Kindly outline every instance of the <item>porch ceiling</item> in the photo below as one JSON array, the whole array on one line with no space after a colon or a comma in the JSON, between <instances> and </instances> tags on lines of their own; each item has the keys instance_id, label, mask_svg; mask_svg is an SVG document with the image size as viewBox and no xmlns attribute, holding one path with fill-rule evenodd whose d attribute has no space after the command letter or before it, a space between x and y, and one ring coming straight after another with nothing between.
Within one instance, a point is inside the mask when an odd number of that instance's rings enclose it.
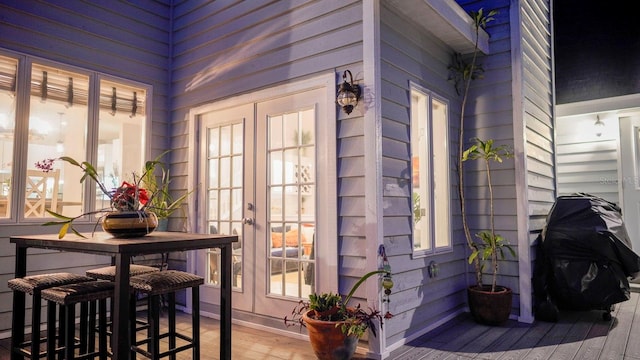
<instances>
[{"instance_id":1,"label":"porch ceiling","mask_svg":"<svg viewBox=\"0 0 640 360\"><path fill-rule=\"evenodd\" d=\"M412 20L425 30L431 33L458 52L464 54L473 52L475 41L475 33L473 21L469 15L453 0L388 0L390 7ZM479 48L484 54L489 54L489 36L484 30L480 29L479 42Z\"/></svg>"}]
</instances>

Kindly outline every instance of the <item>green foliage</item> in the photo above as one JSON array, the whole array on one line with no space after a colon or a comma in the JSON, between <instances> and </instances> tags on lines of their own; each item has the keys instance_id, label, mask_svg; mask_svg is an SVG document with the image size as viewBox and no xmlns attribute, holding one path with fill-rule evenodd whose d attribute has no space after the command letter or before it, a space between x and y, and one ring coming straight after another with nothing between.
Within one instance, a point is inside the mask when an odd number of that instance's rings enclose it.
<instances>
[{"instance_id":1,"label":"green foliage","mask_svg":"<svg viewBox=\"0 0 640 360\"><path fill-rule=\"evenodd\" d=\"M484 8L480 8L477 12L472 10L469 13L474 23L475 28L477 29L481 28L485 30L488 23L495 20L494 16L498 14L498 10L490 10L485 16L484 12Z\"/></svg>"},{"instance_id":2,"label":"green foliage","mask_svg":"<svg viewBox=\"0 0 640 360\"><path fill-rule=\"evenodd\" d=\"M505 145L494 146L494 140L492 139L482 140L478 138L474 138L475 144L472 145L463 152L462 161L473 160L482 160L486 162L493 161L501 164L505 158L512 158L513 154L509 147Z\"/></svg>"},{"instance_id":3,"label":"green foliage","mask_svg":"<svg viewBox=\"0 0 640 360\"><path fill-rule=\"evenodd\" d=\"M313 293L309 295L309 309L314 310L319 313L325 313L340 305L342 301L341 295L330 293L317 294Z\"/></svg>"},{"instance_id":4,"label":"green foliage","mask_svg":"<svg viewBox=\"0 0 640 360\"><path fill-rule=\"evenodd\" d=\"M459 53L453 53L451 63L448 67L449 73L449 81L453 82L457 94L462 95L464 90L463 87L469 80L474 80L484 78L484 69L481 65L469 62Z\"/></svg>"},{"instance_id":5,"label":"green foliage","mask_svg":"<svg viewBox=\"0 0 640 360\"><path fill-rule=\"evenodd\" d=\"M170 192L170 186L171 180L170 172L165 163L160 160L172 150L167 150L156 157L156 158L145 163L145 171L141 179L142 184L152 195L145 207L149 210L155 213L159 220L167 218L181 207L183 203L194 190L189 191L174 199Z\"/></svg>"},{"instance_id":6,"label":"green foliage","mask_svg":"<svg viewBox=\"0 0 640 360\"><path fill-rule=\"evenodd\" d=\"M310 310L314 311L313 317L318 320L327 321L337 321L336 326L340 326L343 333L348 336L354 335L359 337L363 336L367 329L371 329L374 336L376 335L374 320L377 319L382 327L382 316L378 310L370 309L367 312L358 305L354 308L347 305L355 292L368 278L378 274L391 275L387 270L376 270L367 273L360 278L352 287L349 293L344 299L339 294L335 294L331 292L318 294L314 293L310 294L308 301L300 301L293 309L290 317L285 317L284 321L287 326L299 325L301 327L305 326L302 315ZM384 317L389 317L392 315L388 314Z\"/></svg>"},{"instance_id":7,"label":"green foliage","mask_svg":"<svg viewBox=\"0 0 640 360\"><path fill-rule=\"evenodd\" d=\"M413 192L413 206L414 224L416 224L421 220L422 214L420 201L420 197L419 193L415 192Z\"/></svg>"},{"instance_id":8,"label":"green foliage","mask_svg":"<svg viewBox=\"0 0 640 360\"><path fill-rule=\"evenodd\" d=\"M469 14L473 21L475 32L474 50L470 56L464 57L458 53L452 54L452 61L448 68L449 70L449 81L454 82L454 87L457 93L461 98L458 132L458 160L456 169L458 177L458 191L462 225L466 243L472 252L479 250L471 234L469 225L467 220L464 178L464 161L469 158L469 154L473 149L465 152L464 148L465 130L465 114L466 106L472 81L483 77L484 73L484 68L477 61L480 52L479 49L480 29L485 29L488 23L496 19L493 17L499 12L492 10L486 14L482 8L477 11L471 11ZM473 261L475 268L477 285L482 286L482 271L480 263L476 256L476 261Z\"/></svg>"},{"instance_id":9,"label":"green foliage","mask_svg":"<svg viewBox=\"0 0 640 360\"><path fill-rule=\"evenodd\" d=\"M476 234L476 238L480 240L475 242L468 260L470 265L479 260L480 266L475 269L480 273L476 275L480 280L487 261L491 262L493 276L492 277L492 291L495 291L497 279L498 267L498 261L505 259L504 249L508 249L512 256L516 256L515 251L503 237L495 232L494 217L494 202L491 175L491 162L502 163L504 159L513 157L513 153L507 145L494 146L494 139L483 140L478 138L473 138L475 143L463 151L461 161L476 160L481 160L485 166L487 181L487 185L489 190L490 218L490 230L484 230Z\"/></svg>"},{"instance_id":10,"label":"green foliage","mask_svg":"<svg viewBox=\"0 0 640 360\"><path fill-rule=\"evenodd\" d=\"M505 238L498 234L492 234L489 230L484 230L476 234L476 238L480 239L480 244L478 244L478 249L474 250L468 259L470 265L478 256L483 262L493 258L494 254L497 254L499 260L506 260L504 249L507 249L513 257L516 257L516 253Z\"/></svg>"}]
</instances>

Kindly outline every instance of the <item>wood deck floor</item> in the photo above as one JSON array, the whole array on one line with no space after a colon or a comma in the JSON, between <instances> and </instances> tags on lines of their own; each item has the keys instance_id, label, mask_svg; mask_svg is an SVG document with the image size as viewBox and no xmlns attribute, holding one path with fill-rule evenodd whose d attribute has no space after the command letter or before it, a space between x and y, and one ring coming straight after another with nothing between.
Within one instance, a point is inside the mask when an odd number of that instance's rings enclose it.
<instances>
[{"instance_id":1,"label":"wood deck floor","mask_svg":"<svg viewBox=\"0 0 640 360\"><path fill-rule=\"evenodd\" d=\"M510 321L502 326L492 327L475 324L469 315L465 314L406 345L393 351L388 359L399 360L430 359L578 359L582 360L597 359L609 359L640 360L640 295L633 291L631 300L617 305L610 321L602 321L602 311L573 312L563 312L558 323L537 322L531 325ZM307 341L295 339L234 324L232 357L239 360L274 359L313 359L314 355ZM218 321L208 318L202 318L201 336L204 346L214 350L203 350L200 357L204 360L218 359L217 345L218 339ZM9 339L0 340L0 359L8 359ZM189 332L189 317L181 313L179 326ZM191 359L189 352L178 355L178 359ZM366 359L362 355L356 359Z\"/></svg>"}]
</instances>

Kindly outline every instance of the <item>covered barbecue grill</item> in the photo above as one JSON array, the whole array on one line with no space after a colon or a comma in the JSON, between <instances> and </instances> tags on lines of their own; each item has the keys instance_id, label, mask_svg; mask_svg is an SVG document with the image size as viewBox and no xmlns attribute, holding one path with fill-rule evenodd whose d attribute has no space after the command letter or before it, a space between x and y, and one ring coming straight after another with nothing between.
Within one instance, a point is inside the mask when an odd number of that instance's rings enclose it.
<instances>
[{"instance_id":1,"label":"covered barbecue grill","mask_svg":"<svg viewBox=\"0 0 640 360\"><path fill-rule=\"evenodd\" d=\"M537 239L536 262L534 273L534 294L536 302L536 319L550 321L557 321L558 309L577 310L605 310L604 319L611 319L610 312L614 304L628 300L630 296L629 278L635 277L640 270L640 259L631 248L631 243L624 225L620 208L615 204L598 197L586 194L575 194L568 196L562 196L557 199L548 216L546 227Z\"/></svg>"}]
</instances>

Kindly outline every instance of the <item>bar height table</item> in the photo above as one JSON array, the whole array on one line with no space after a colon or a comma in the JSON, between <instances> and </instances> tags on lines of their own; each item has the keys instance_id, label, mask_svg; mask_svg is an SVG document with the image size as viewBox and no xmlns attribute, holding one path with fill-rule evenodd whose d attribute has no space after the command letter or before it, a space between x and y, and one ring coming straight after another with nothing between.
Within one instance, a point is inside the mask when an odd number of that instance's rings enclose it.
<instances>
[{"instance_id":1,"label":"bar height table","mask_svg":"<svg viewBox=\"0 0 640 360\"><path fill-rule=\"evenodd\" d=\"M175 232L154 232L148 235L132 238L115 238L108 234L102 232L93 234L82 234L88 237L84 238L69 233L64 239L58 239L57 234L45 235L23 235L10 237L10 242L16 244L15 277L25 277L27 268L27 248L34 248L105 255L115 257L116 272L113 323L113 349L114 359L125 360L130 359L129 310L129 269L132 256L212 248L221 248L221 254L220 345L220 359L231 359L231 285L232 243L238 241L238 235L202 234ZM13 291L13 309L22 309L12 313L12 348L23 341L25 293ZM11 360L23 358L11 351Z\"/></svg>"}]
</instances>

